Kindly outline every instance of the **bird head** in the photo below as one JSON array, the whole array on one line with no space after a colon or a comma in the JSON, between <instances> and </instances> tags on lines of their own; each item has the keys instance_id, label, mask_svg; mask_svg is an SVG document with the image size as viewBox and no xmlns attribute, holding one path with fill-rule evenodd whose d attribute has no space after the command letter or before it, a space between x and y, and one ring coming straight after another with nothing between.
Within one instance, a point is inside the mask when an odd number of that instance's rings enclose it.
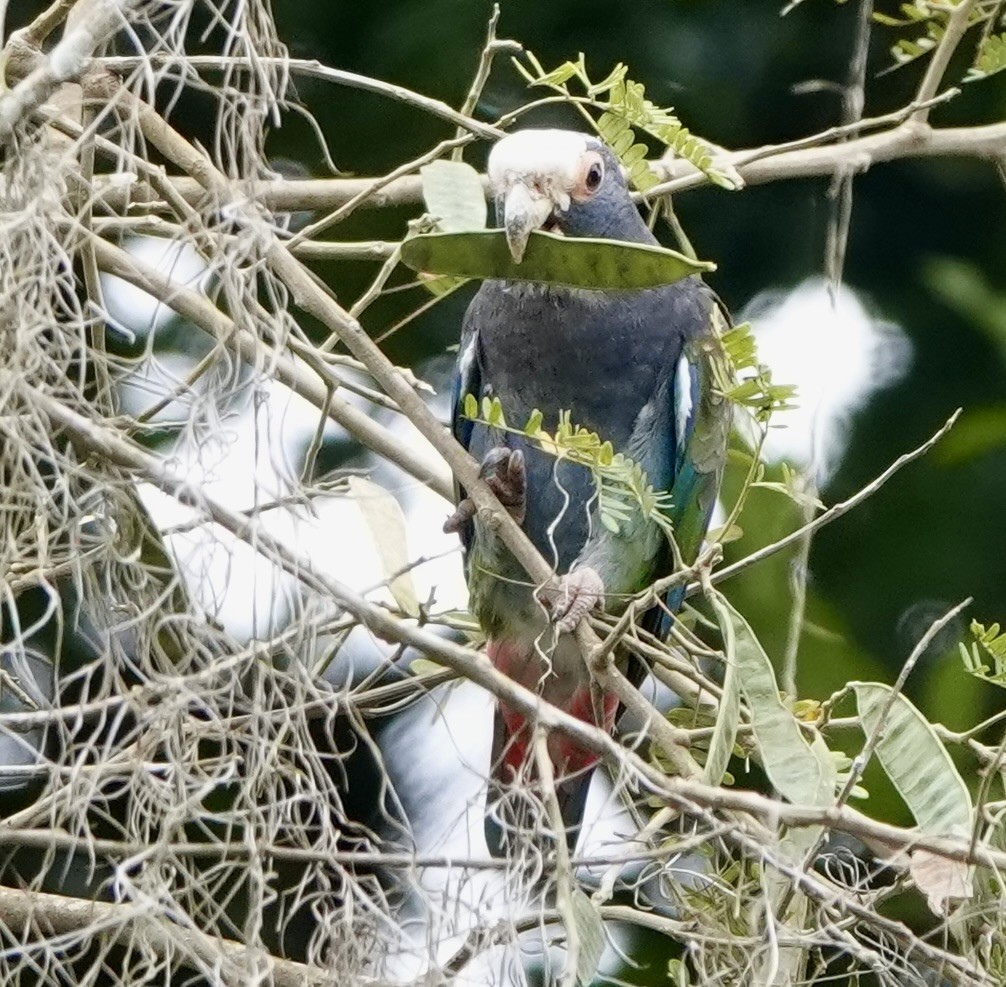
<instances>
[{"instance_id":1,"label":"bird head","mask_svg":"<svg viewBox=\"0 0 1006 987\"><path fill-rule=\"evenodd\" d=\"M584 133L554 129L525 129L508 134L494 145L488 158L488 177L496 206L497 220L503 226L511 254L518 263L522 259L532 230L539 229L574 236L611 236L624 239L623 223L641 224L639 213L632 204L616 157L599 139Z\"/></svg>"}]
</instances>

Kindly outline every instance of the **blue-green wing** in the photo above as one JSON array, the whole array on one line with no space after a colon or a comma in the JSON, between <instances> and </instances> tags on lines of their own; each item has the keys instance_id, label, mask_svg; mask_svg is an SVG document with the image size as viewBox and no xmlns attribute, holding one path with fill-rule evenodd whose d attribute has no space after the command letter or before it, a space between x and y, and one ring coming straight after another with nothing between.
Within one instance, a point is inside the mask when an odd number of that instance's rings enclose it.
<instances>
[{"instance_id":1,"label":"blue-green wing","mask_svg":"<svg viewBox=\"0 0 1006 987\"><path fill-rule=\"evenodd\" d=\"M715 387L714 362L721 359L721 348L712 328L708 332L686 341L663 396L668 417L667 442L672 454L663 461L670 467L670 475L649 477L655 488L670 490L670 506L666 511L681 558L687 564L693 563L702 546L717 499L724 466L731 419L730 405ZM646 628L663 640L669 630L671 617L683 603L685 586L677 586L665 596L666 611L656 607L645 623Z\"/></svg>"}]
</instances>

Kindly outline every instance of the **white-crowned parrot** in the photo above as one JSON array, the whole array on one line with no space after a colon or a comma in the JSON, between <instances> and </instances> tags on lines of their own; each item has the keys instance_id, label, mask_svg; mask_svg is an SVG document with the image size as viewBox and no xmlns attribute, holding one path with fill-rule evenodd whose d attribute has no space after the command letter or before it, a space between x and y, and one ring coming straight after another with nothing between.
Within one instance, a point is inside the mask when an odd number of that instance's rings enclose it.
<instances>
[{"instance_id":1,"label":"white-crowned parrot","mask_svg":"<svg viewBox=\"0 0 1006 987\"><path fill-rule=\"evenodd\" d=\"M701 547L717 495L725 458L730 416L728 403L713 387L711 355L720 351L711 317L717 298L695 275L671 285L645 290L587 290L519 281L485 280L473 298L464 321L453 390L453 435L483 464L482 475L561 579L562 594L544 602L520 565L476 514L460 489L458 509L444 527L461 534L472 609L488 638L488 654L499 670L585 722L595 722L589 675L571 632L582 615L598 605L616 613L629 597L674 570L673 555L665 533L639 510L615 532L600 522L595 483L587 468L554 458L520 435L472 422L463 412L465 395L497 397L508 422L521 427L538 408L547 430L556 428L560 410L642 466L653 488L671 493L667 512L682 559L690 564ZM490 151L488 173L497 216L515 260L521 261L532 229L649 244L657 242L632 201L616 157L600 140L580 132L527 128L500 139ZM500 820L513 822L515 811L499 811L498 801L517 779L535 777L530 727L519 712L500 702L496 712L487 838L494 854L502 851ZM547 738L568 844L575 846L595 757L558 732ZM679 588L646 620L651 631L664 634L684 595ZM617 701L610 695L603 699L603 727L613 729Z\"/></svg>"}]
</instances>

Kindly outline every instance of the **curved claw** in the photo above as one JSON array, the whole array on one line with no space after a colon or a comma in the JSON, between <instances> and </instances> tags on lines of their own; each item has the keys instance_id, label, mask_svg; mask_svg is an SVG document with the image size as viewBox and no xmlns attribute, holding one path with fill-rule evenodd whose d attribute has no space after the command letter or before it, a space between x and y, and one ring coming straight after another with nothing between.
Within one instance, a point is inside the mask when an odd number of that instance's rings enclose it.
<instances>
[{"instance_id":1,"label":"curved claw","mask_svg":"<svg viewBox=\"0 0 1006 987\"><path fill-rule=\"evenodd\" d=\"M485 454L480 467L480 478L485 481L502 505L519 525L523 522L526 514L527 486L525 457L522 451L504 446L495 446ZM473 501L466 497L459 502L455 510L443 524L444 533L458 533L476 517L477 509Z\"/></svg>"},{"instance_id":2,"label":"curved claw","mask_svg":"<svg viewBox=\"0 0 1006 987\"><path fill-rule=\"evenodd\" d=\"M480 475L510 514L518 524L523 523L526 513L527 489L526 467L524 453L518 449L511 449L505 446L496 446L488 451L481 462Z\"/></svg>"},{"instance_id":3,"label":"curved claw","mask_svg":"<svg viewBox=\"0 0 1006 987\"><path fill-rule=\"evenodd\" d=\"M552 621L560 632L572 633L581 618L602 604L604 595L604 584L597 571L589 567L576 569L560 578L559 589L541 594L541 602L549 613Z\"/></svg>"},{"instance_id":4,"label":"curved claw","mask_svg":"<svg viewBox=\"0 0 1006 987\"><path fill-rule=\"evenodd\" d=\"M463 498L458 504L455 510L445 521L443 525L443 529L444 533L457 533L467 524L472 521L477 511L474 502L468 498Z\"/></svg>"}]
</instances>

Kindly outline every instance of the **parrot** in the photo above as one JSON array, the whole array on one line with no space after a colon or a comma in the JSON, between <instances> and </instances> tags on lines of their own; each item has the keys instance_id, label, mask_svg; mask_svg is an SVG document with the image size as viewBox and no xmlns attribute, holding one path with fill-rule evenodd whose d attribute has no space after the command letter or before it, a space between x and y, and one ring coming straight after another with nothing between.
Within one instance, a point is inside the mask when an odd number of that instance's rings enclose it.
<instances>
[{"instance_id":1,"label":"parrot","mask_svg":"<svg viewBox=\"0 0 1006 987\"><path fill-rule=\"evenodd\" d=\"M557 427L561 413L640 465L653 489L670 493L665 509L680 560L691 565L701 548L718 495L730 427L730 405L714 384L720 345L714 311L721 305L711 288L695 274L673 284L645 290L592 290L517 280L483 280L464 314L452 388L451 431L480 465L480 475L557 574L558 591L541 593L459 486L456 509L443 526L461 537L471 610L486 636L486 651L497 670L573 716L613 732L618 703L614 695L597 696L572 632L581 618L596 607L617 615L631 597L675 570L675 553L664 529L639 509L617 526L600 522L596 481L587 467L549 453L519 429L539 412L546 432ZM511 255L520 263L533 230L654 245L657 241L634 203L615 154L596 136L569 130L524 128L504 135L490 149L487 170L491 198ZM501 700L496 705L485 834L491 854L504 855L519 810L502 811L522 780L536 781L532 722ZM554 731L547 742L566 843L571 854L576 845L596 756ZM677 586L644 619L642 625L663 638L683 600L685 587ZM497 399L512 430L496 427L465 412L466 397Z\"/></svg>"}]
</instances>

